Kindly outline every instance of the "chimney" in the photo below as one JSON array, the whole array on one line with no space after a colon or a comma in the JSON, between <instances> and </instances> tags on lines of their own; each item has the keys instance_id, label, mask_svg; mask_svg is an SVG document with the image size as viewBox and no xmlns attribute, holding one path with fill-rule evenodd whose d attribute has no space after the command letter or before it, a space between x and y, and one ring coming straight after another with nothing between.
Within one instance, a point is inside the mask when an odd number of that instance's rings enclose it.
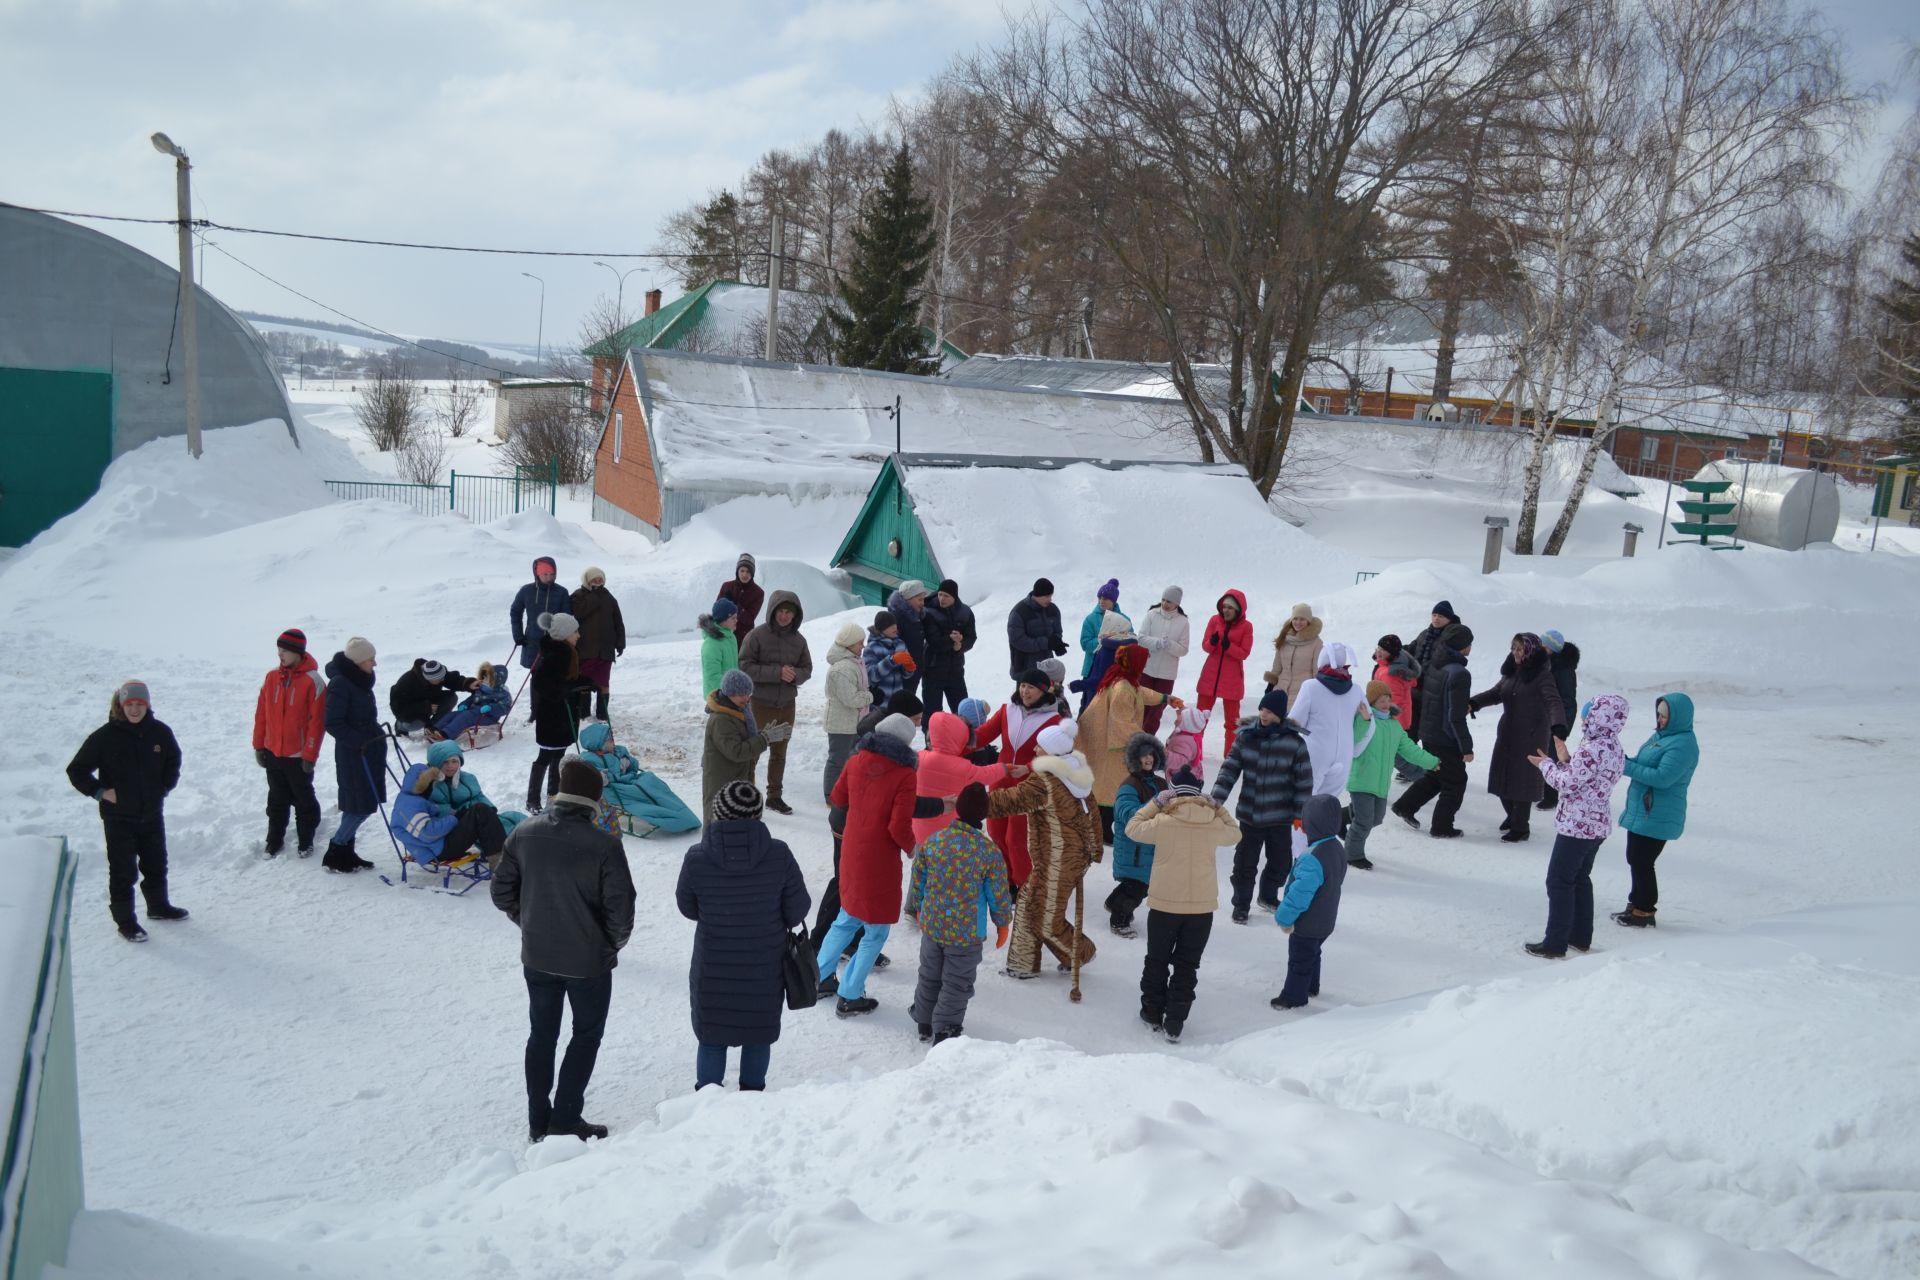
<instances>
[{"instance_id":1,"label":"chimney","mask_svg":"<svg viewBox=\"0 0 1920 1280\"><path fill-rule=\"evenodd\" d=\"M662 291L658 289L646 291L644 316L651 316L660 310L662 299Z\"/></svg>"}]
</instances>

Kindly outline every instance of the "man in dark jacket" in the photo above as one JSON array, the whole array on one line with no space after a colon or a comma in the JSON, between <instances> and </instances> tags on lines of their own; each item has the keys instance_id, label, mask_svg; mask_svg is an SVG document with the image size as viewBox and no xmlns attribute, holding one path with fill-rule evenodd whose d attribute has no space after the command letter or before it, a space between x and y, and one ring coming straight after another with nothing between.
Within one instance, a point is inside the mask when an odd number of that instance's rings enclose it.
<instances>
[{"instance_id":1,"label":"man in dark jacket","mask_svg":"<svg viewBox=\"0 0 1920 1280\"><path fill-rule=\"evenodd\" d=\"M719 587L717 598L731 601L738 610L737 635L744 637L755 627L765 598L764 589L756 582L757 564L752 554L742 552L737 561L734 577Z\"/></svg>"},{"instance_id":2,"label":"man in dark jacket","mask_svg":"<svg viewBox=\"0 0 1920 1280\"><path fill-rule=\"evenodd\" d=\"M1441 600L1436 603L1431 613L1429 626L1423 630L1405 647L1420 670L1424 672L1432 663L1434 654L1438 651L1445 629L1460 622L1449 601ZM1416 742L1420 742L1422 696L1420 683L1415 683L1411 711L1412 725L1408 736Z\"/></svg>"},{"instance_id":3,"label":"man in dark jacket","mask_svg":"<svg viewBox=\"0 0 1920 1280\"><path fill-rule=\"evenodd\" d=\"M907 579L888 597L887 610L893 617L901 640L913 662L904 687L909 691L916 691L926 668L929 637L925 627L928 593L925 584L917 579Z\"/></svg>"},{"instance_id":4,"label":"man in dark jacket","mask_svg":"<svg viewBox=\"0 0 1920 1280\"><path fill-rule=\"evenodd\" d=\"M977 640L974 612L959 599L957 584L948 578L942 581L924 613L923 628L926 639L926 656L922 668L921 690L930 709L935 712L944 709L958 712L959 704L968 697L965 676L966 653L973 648Z\"/></svg>"},{"instance_id":5,"label":"man in dark jacket","mask_svg":"<svg viewBox=\"0 0 1920 1280\"><path fill-rule=\"evenodd\" d=\"M1244 722L1221 766L1209 799L1217 807L1222 806L1238 781L1241 787L1235 815L1243 833L1236 847L1231 875L1233 922L1246 924L1258 877L1258 900L1263 909L1277 908L1280 886L1290 872L1292 859L1291 824L1302 812L1312 794L1313 772L1309 749L1300 725L1286 718L1287 698L1284 689L1269 689L1260 701L1258 714Z\"/></svg>"},{"instance_id":6,"label":"man in dark jacket","mask_svg":"<svg viewBox=\"0 0 1920 1280\"><path fill-rule=\"evenodd\" d=\"M1029 596L1016 603L1009 612L1007 625L1010 654L1010 674L1017 679L1021 672L1032 668L1049 656L1063 655L1069 651L1063 636L1061 612L1053 602L1054 586L1047 578L1036 579Z\"/></svg>"},{"instance_id":7,"label":"man in dark jacket","mask_svg":"<svg viewBox=\"0 0 1920 1280\"><path fill-rule=\"evenodd\" d=\"M1577 716L1580 705L1577 694L1577 669L1581 655L1577 645L1568 640L1556 629L1541 633L1542 643L1550 655L1551 670L1560 701L1563 718L1570 720ZM1558 791L1546 783L1543 797L1537 806L1545 812L1557 809ZM1568 735L1569 724L1555 726L1554 736L1564 739Z\"/></svg>"},{"instance_id":8,"label":"man in dark jacket","mask_svg":"<svg viewBox=\"0 0 1920 1280\"><path fill-rule=\"evenodd\" d=\"M395 682L390 690L389 703L396 733L407 734L429 727L441 717L455 710L462 693L472 691L478 682L445 666L435 659L418 658Z\"/></svg>"},{"instance_id":9,"label":"man in dark jacket","mask_svg":"<svg viewBox=\"0 0 1920 1280\"><path fill-rule=\"evenodd\" d=\"M696 1088L723 1084L729 1047L740 1046L739 1089L745 1092L764 1090L772 1043L778 1039L785 1001L784 954L788 930L803 923L811 901L800 869L787 844L773 838L762 820L763 796L751 782L733 781L719 791L700 841L686 852L675 892L680 914L697 923L689 975L690 1008L697 1043Z\"/></svg>"},{"instance_id":10,"label":"man in dark jacket","mask_svg":"<svg viewBox=\"0 0 1920 1280\"><path fill-rule=\"evenodd\" d=\"M111 915L123 939L140 943L148 938L135 917L133 890L138 879L151 920L185 920L190 913L170 903L163 809L165 799L179 781L183 755L170 728L150 714L150 694L144 681L130 680L112 694L108 722L88 736L66 769L73 788L98 802L109 866L109 902Z\"/></svg>"},{"instance_id":11,"label":"man in dark jacket","mask_svg":"<svg viewBox=\"0 0 1920 1280\"><path fill-rule=\"evenodd\" d=\"M524 1053L531 1142L557 1135L604 1139L608 1128L583 1120L584 1095L593 1071L610 1004L612 971L634 928L635 889L621 840L595 825L603 783L598 770L576 758L561 767L560 788L546 813L519 824L510 836L492 882L492 901L521 929L521 960L529 993L531 1030ZM572 1034L555 1083L554 1063L563 1006L572 1007Z\"/></svg>"},{"instance_id":12,"label":"man in dark jacket","mask_svg":"<svg viewBox=\"0 0 1920 1280\"><path fill-rule=\"evenodd\" d=\"M1455 822L1467 785L1465 765L1473 761L1473 741L1467 722L1471 689L1467 662L1474 636L1464 624L1450 624L1422 672L1419 684L1421 713L1419 724L1421 745L1439 759L1439 766L1414 782L1390 810L1410 826L1418 829L1418 811L1429 801L1439 796L1429 833L1437 838L1453 838L1462 834Z\"/></svg>"}]
</instances>

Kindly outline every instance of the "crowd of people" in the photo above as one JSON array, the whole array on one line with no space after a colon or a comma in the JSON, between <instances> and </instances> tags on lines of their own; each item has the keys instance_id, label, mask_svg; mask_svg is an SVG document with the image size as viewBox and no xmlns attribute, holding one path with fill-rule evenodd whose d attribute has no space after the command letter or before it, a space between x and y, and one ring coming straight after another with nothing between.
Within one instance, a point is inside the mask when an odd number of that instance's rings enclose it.
<instances>
[{"instance_id":1,"label":"crowd of people","mask_svg":"<svg viewBox=\"0 0 1920 1280\"><path fill-rule=\"evenodd\" d=\"M389 826L413 861L485 857L496 905L520 926L532 1028L527 1048L530 1137L604 1135L582 1112L619 952L633 932L634 888L610 809L637 816L632 832L701 830L683 861L675 901L696 927L689 978L698 1085L720 1084L736 1047L740 1088L762 1089L791 987L795 930L812 943L812 997L853 1018L879 1007L866 986L903 914L921 934L911 1018L928 1043L960 1036L990 938L1012 980L1039 979L1049 958L1073 979L1099 952L1084 923L1085 874L1113 848L1113 886L1102 903L1112 935L1135 940L1145 907L1139 1018L1169 1043L1182 1038L1220 898L1217 851L1232 848L1227 909L1236 925L1266 913L1289 935L1286 975L1272 1007L1297 1009L1316 997L1348 870L1371 870L1370 838L1389 813L1438 839L1458 838L1477 713L1498 707L1487 789L1501 801L1503 842L1529 841L1535 812L1554 812L1545 933L1524 950L1551 959L1592 947L1594 859L1614 826L1612 792L1624 775L1631 894L1613 919L1626 928L1656 923L1658 855L1683 832L1688 784L1698 761L1692 700L1676 692L1656 700L1654 734L1629 758L1621 744L1630 708L1616 693L1578 702L1579 649L1556 630L1515 634L1493 683L1476 694L1467 667L1476 637L1446 600L1411 641L1382 635L1365 661L1305 604L1294 605L1273 641L1252 715L1240 718L1257 641L1244 592L1223 592L1199 634L1203 655L1189 696L1179 680L1194 637L1179 586L1167 586L1137 622L1120 608L1121 583L1102 583L1080 630L1080 678L1067 680L1068 643L1052 582L1039 578L1006 617L1012 691L998 707L968 693L966 665L978 630L956 582L902 581L867 627L843 626L826 652L823 793L833 841L833 872L815 904L790 848L767 828L765 813L787 815L784 766L814 664L795 593L762 590L746 553L697 622L705 716L699 808L691 811L616 742L607 715L613 665L627 645L620 607L596 568L569 594L546 556L510 606L511 636L528 679L536 750L524 813L499 809L469 772L449 716L503 714L504 671L488 665L471 679L425 657L412 663L389 694L396 731L418 730L432 742L402 778ZM266 854L313 851L321 817L313 782L323 737L331 737L340 817L322 861L333 872L371 867L353 847L357 829L386 803L388 733L374 699L375 646L354 636L320 670L300 630L285 631L257 699L253 745L267 784ZM179 779L181 752L140 681L128 681L67 769L74 788L99 801L109 858L109 909L123 937L144 941L132 895L140 883L150 919L186 919L167 895L163 799ZM1214 709L1223 712L1224 756L1209 770L1204 744ZM561 1008L573 1008L573 1036L555 1078Z\"/></svg>"}]
</instances>

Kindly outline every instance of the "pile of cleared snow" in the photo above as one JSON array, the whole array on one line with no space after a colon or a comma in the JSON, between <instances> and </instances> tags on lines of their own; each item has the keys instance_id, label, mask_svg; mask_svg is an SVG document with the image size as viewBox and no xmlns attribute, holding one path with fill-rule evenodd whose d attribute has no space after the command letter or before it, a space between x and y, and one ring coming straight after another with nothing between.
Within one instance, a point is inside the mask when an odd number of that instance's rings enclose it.
<instances>
[{"instance_id":1,"label":"pile of cleared snow","mask_svg":"<svg viewBox=\"0 0 1920 1280\"><path fill-rule=\"evenodd\" d=\"M1306 1091L1342 1108L1447 1132L1547 1176L1601 1186L1636 1210L1759 1248L1784 1248L1851 1277L1905 1277L1920 1272L1920 1024L1912 1015L1920 1005L1920 899L1809 911L1758 924L1737 937L1684 935L1639 956L1580 962L1368 1009L1345 1009L1278 1032L1248 1037L1222 1052L1221 1063L1253 1080Z\"/></svg>"},{"instance_id":2,"label":"pile of cleared snow","mask_svg":"<svg viewBox=\"0 0 1920 1280\"><path fill-rule=\"evenodd\" d=\"M113 1215L87 1215L76 1232L72 1274L90 1279L203 1277L219 1266L254 1277L536 1275L561 1280L618 1274L843 1277L850 1275L1160 1275L1243 1277L1285 1269L1308 1276L1525 1278L1642 1276L1766 1280L1818 1274L1790 1255L1754 1255L1698 1232L1636 1216L1604 1195L1522 1172L1451 1138L1409 1129L1226 1077L1211 1066L1149 1055L1094 1058L1039 1040L1010 1045L962 1039L933 1051L921 1065L858 1082L749 1095L711 1090L662 1105L658 1125L590 1146L550 1139L517 1163L502 1151L480 1155L413 1195L369 1205L349 1225L303 1209L268 1239L202 1241Z\"/></svg>"}]
</instances>

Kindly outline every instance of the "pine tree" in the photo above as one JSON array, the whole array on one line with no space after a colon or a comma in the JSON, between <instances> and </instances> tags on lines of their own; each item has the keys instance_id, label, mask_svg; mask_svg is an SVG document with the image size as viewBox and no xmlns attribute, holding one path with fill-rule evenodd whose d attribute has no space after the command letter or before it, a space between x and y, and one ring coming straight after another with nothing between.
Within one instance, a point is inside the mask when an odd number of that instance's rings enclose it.
<instances>
[{"instance_id":1,"label":"pine tree","mask_svg":"<svg viewBox=\"0 0 1920 1280\"><path fill-rule=\"evenodd\" d=\"M742 230L739 202L731 192L723 189L706 207L693 234L695 254L687 259L683 271L686 287L691 290L716 280L739 280L741 273L741 250Z\"/></svg>"},{"instance_id":2,"label":"pine tree","mask_svg":"<svg viewBox=\"0 0 1920 1280\"><path fill-rule=\"evenodd\" d=\"M1904 450L1920 449L1920 233L1911 233L1903 239L1899 253L1905 274L1894 275L1890 289L1876 300L1887 319L1887 333L1880 347L1891 394L1904 404L1899 441Z\"/></svg>"},{"instance_id":3,"label":"pine tree","mask_svg":"<svg viewBox=\"0 0 1920 1280\"><path fill-rule=\"evenodd\" d=\"M903 141L879 189L873 194L860 225L852 230L853 249L847 270L836 284L839 306L830 306L827 314L835 332L835 356L844 366L927 375L938 372L939 362L919 321L921 296L935 242L930 203L915 195L909 152Z\"/></svg>"}]
</instances>

